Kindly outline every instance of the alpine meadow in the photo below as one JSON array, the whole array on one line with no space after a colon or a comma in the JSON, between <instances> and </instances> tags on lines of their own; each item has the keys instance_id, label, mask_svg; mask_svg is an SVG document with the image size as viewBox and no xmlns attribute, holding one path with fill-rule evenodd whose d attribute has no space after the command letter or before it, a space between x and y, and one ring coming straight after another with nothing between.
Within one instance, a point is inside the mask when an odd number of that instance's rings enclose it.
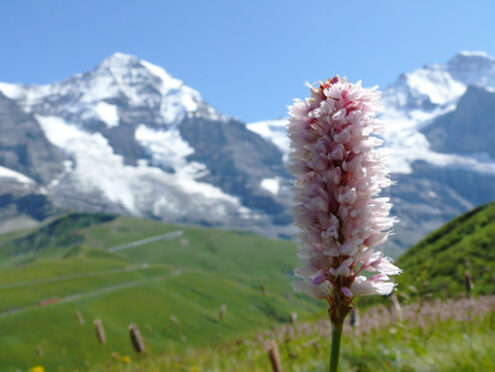
<instances>
[{"instance_id":1,"label":"alpine meadow","mask_svg":"<svg viewBox=\"0 0 495 372\"><path fill-rule=\"evenodd\" d=\"M389 1L317 2L272 1L265 2L121 0L107 1L0 1L0 267L0 372L495 372L495 90L494 3Z\"/></svg>"}]
</instances>

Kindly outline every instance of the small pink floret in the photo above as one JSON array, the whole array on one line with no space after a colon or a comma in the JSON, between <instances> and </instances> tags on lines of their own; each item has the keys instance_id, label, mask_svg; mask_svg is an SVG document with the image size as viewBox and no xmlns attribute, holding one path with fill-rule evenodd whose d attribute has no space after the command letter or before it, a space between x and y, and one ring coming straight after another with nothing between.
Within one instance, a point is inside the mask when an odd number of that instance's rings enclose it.
<instances>
[{"instance_id":1,"label":"small pink floret","mask_svg":"<svg viewBox=\"0 0 495 372\"><path fill-rule=\"evenodd\" d=\"M349 288L345 287L342 287L341 290L344 295L349 298L352 298L354 296L352 292Z\"/></svg>"}]
</instances>

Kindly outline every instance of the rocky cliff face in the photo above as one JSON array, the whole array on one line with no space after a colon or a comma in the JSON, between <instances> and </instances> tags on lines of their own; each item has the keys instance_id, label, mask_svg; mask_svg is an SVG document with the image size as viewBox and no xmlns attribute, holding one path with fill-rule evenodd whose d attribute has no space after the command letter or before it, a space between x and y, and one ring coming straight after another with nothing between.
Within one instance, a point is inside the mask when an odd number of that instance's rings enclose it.
<instances>
[{"instance_id":1,"label":"rocky cliff face","mask_svg":"<svg viewBox=\"0 0 495 372\"><path fill-rule=\"evenodd\" d=\"M8 98L0 92L0 126L1 130L0 143L0 165L4 167L20 173L30 178L34 181L40 184L46 185L60 173L63 171L63 165L64 155L57 147L47 140L39 124L33 116L22 111L16 102Z\"/></svg>"}]
</instances>

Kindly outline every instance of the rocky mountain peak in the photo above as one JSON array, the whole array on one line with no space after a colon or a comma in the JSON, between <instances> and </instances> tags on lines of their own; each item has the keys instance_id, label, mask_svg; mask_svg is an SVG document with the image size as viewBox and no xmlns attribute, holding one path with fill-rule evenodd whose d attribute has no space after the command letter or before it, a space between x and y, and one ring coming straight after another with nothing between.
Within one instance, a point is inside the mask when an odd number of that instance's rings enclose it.
<instances>
[{"instance_id":1,"label":"rocky mountain peak","mask_svg":"<svg viewBox=\"0 0 495 372\"><path fill-rule=\"evenodd\" d=\"M40 86L30 86L7 84L0 84L0 89L27 111L37 115L62 117L70 122L87 127L95 128L95 120L111 128L119 126L121 122L126 123L132 122L151 123L160 126L177 125L187 117L200 117L213 120L223 120L227 119L204 101L199 92L172 76L163 68L132 55L121 53L114 53L99 64L92 70L81 74L77 74L61 82ZM46 105L49 100L52 104Z\"/></svg>"},{"instance_id":2,"label":"rocky mountain peak","mask_svg":"<svg viewBox=\"0 0 495 372\"><path fill-rule=\"evenodd\" d=\"M384 104L390 108L388 109L411 110L419 109L424 110L433 110L436 106L446 104L457 98L465 92L465 85L455 80L445 68L443 65L427 65L410 73L401 74L394 84L387 88L384 94Z\"/></svg>"},{"instance_id":3,"label":"rocky mountain peak","mask_svg":"<svg viewBox=\"0 0 495 372\"><path fill-rule=\"evenodd\" d=\"M484 52L476 52L460 51L445 64L429 64L413 71L400 75L396 81L384 91L384 102L388 110L411 111L415 110L432 111L440 107L453 104L464 94L468 85L474 85L489 90L495 90L495 59Z\"/></svg>"},{"instance_id":4,"label":"rocky mountain peak","mask_svg":"<svg viewBox=\"0 0 495 372\"><path fill-rule=\"evenodd\" d=\"M485 52L461 51L447 62L446 69L451 75L455 79L466 85L473 85L490 89L495 89L495 58L492 57Z\"/></svg>"},{"instance_id":5,"label":"rocky mountain peak","mask_svg":"<svg viewBox=\"0 0 495 372\"><path fill-rule=\"evenodd\" d=\"M140 59L135 56L122 53L114 53L101 62L95 69L86 75L86 78L95 79L100 79L104 76L109 76L112 81L119 85L124 89L128 89L139 86L152 86L161 94L168 94L172 90L187 89L194 91L185 85L182 81L173 77L161 67Z\"/></svg>"},{"instance_id":6,"label":"rocky mountain peak","mask_svg":"<svg viewBox=\"0 0 495 372\"><path fill-rule=\"evenodd\" d=\"M475 65L480 65L491 66L495 65L495 58L491 57L488 53L480 51L460 51L451 58L447 63L448 68L452 70L457 68L462 69L462 68L471 67Z\"/></svg>"},{"instance_id":7,"label":"rocky mountain peak","mask_svg":"<svg viewBox=\"0 0 495 372\"><path fill-rule=\"evenodd\" d=\"M101 62L99 66L111 67L112 66L128 66L126 67L138 65L141 60L136 56L124 53L119 52L115 52L106 58Z\"/></svg>"}]
</instances>

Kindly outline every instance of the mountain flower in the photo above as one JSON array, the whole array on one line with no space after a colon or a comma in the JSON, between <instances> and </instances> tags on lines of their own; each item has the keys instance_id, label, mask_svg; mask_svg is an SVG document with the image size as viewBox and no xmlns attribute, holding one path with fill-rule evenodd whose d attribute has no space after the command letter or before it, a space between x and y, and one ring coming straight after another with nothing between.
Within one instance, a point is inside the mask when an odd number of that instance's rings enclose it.
<instances>
[{"instance_id":1,"label":"mountain flower","mask_svg":"<svg viewBox=\"0 0 495 372\"><path fill-rule=\"evenodd\" d=\"M45 368L42 366L37 366L32 368L28 371L31 372L45 372Z\"/></svg>"},{"instance_id":2,"label":"mountain flower","mask_svg":"<svg viewBox=\"0 0 495 372\"><path fill-rule=\"evenodd\" d=\"M353 84L336 76L315 88L311 87L311 97L304 101L298 100L290 108L289 136L291 141L290 170L297 178L294 185L294 201L293 212L295 223L301 230L299 236L302 246L298 254L304 265L294 271L299 280L293 282L294 291L304 292L313 297L327 300L335 339L339 343L343 320L351 308L353 299L358 295L389 294L395 287L389 276L398 274L401 270L380 252L375 252L373 248L386 241L395 220L389 216L391 205L388 198L378 196L381 190L391 184L385 164L385 159L374 149L383 142L376 136L383 132L384 125L374 117L379 108L380 93L374 88L363 89L360 82ZM338 344L336 358L338 363Z\"/></svg>"}]
</instances>

